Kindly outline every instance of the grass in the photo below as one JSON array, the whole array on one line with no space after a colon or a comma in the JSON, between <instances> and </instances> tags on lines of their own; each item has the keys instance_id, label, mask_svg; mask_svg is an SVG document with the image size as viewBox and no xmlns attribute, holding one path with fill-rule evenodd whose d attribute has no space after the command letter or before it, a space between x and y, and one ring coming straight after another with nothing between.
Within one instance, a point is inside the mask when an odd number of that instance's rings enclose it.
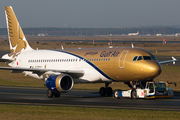
<instances>
[{"instance_id":1,"label":"grass","mask_svg":"<svg viewBox=\"0 0 180 120\"><path fill-rule=\"evenodd\" d=\"M55 49L53 48L60 49L62 45L65 49L70 48L77 48L81 47L82 48L107 47L109 46L107 42L96 42L98 41L111 39L112 41L112 42L117 40L121 41L135 41L133 42L140 41L147 41L145 40L152 41L162 41L163 37L143 37L139 36L129 37L128 36L124 37L125 36L117 37L97 37L93 36L89 37L82 36L82 37L46 37L48 36L44 37L28 36L28 41L31 47L35 49L37 48L40 49ZM179 56L180 46L179 44L168 43L168 41L180 41L180 37L166 37L167 43L168 44L164 45L161 43L147 43L149 42L141 43L134 43L134 46L137 47L143 48L153 52L153 53L157 53L155 51L161 51L156 54L159 55L160 53L160 55L168 53L173 55L176 54ZM8 39L9 38L0 36L0 50L9 50L9 46ZM115 43L114 43L110 46L119 47L131 47L131 43L117 42ZM75 41L74 42L66 41L62 42L57 40L78 40L77 42ZM93 41L92 42L84 42L84 40L92 40ZM93 40L95 40L95 44L91 43L94 41ZM41 41L43 40L48 40L46 41ZM53 41L56 40L58 41ZM169 50L168 52L166 51Z\"/></svg>"},{"instance_id":2,"label":"grass","mask_svg":"<svg viewBox=\"0 0 180 120\"><path fill-rule=\"evenodd\" d=\"M130 120L145 120L143 119L149 120L153 119L164 120L164 119L171 120L179 120L180 118L179 113L180 115L180 111L161 111L141 110L135 110L117 109L97 108L91 108L71 107L66 107L46 106L40 106L20 105L8 105L0 104L1 109L0 110L0 116L1 120L17 120L21 119L26 120L32 120L37 119L42 120L40 119L46 120L51 119L55 119L72 120L70 119L77 120L81 119L86 120L92 120L90 119L99 120L115 120L119 119L125 120L123 119Z\"/></svg>"}]
</instances>

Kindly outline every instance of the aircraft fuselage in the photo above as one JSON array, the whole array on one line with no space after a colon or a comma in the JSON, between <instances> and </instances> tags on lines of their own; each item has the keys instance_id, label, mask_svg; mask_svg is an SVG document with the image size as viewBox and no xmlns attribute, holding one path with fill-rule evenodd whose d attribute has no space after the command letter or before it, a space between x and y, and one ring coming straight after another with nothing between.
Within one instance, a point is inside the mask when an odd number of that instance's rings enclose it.
<instances>
[{"instance_id":1,"label":"aircraft fuselage","mask_svg":"<svg viewBox=\"0 0 180 120\"><path fill-rule=\"evenodd\" d=\"M91 49L80 49L58 50L37 50L25 51L16 56L16 60L8 65L14 67L29 68L52 69L75 70L84 70L84 76L78 78L74 78L74 83L85 82L107 82L114 81L118 82L122 81L141 81L156 78L161 72L161 68L158 62L152 54L148 51L143 49L137 48L95 48ZM39 79L43 79L41 75L34 74L31 72L24 72L28 75Z\"/></svg>"}]
</instances>

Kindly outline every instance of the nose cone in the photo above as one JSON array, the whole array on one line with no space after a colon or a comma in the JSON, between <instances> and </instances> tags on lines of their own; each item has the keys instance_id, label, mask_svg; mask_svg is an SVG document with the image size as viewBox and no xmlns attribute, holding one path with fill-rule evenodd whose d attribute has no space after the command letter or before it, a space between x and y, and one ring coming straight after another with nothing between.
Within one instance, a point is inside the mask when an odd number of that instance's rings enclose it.
<instances>
[{"instance_id":1,"label":"nose cone","mask_svg":"<svg viewBox=\"0 0 180 120\"><path fill-rule=\"evenodd\" d=\"M162 69L161 68L160 64L158 62L152 61L154 62L150 63L148 69L149 69L149 73L150 77L154 78L158 76L159 75L160 75Z\"/></svg>"}]
</instances>

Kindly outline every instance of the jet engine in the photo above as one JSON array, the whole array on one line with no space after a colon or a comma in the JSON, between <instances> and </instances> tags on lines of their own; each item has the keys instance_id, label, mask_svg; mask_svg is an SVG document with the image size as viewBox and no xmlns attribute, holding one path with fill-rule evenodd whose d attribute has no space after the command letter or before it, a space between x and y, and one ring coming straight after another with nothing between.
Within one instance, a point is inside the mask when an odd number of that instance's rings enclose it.
<instances>
[{"instance_id":1,"label":"jet engine","mask_svg":"<svg viewBox=\"0 0 180 120\"><path fill-rule=\"evenodd\" d=\"M53 75L49 76L49 77L46 81L46 85L48 89L50 89L55 92L59 92L63 93L68 92L73 88L74 82L71 76L70 76L66 74L61 74L59 75Z\"/></svg>"}]
</instances>

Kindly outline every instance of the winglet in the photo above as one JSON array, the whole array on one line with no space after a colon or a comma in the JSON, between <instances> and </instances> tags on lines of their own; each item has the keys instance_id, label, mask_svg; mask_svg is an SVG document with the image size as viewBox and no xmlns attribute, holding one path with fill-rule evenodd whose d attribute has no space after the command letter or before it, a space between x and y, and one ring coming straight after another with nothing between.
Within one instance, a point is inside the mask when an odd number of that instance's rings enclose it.
<instances>
[{"instance_id":1,"label":"winglet","mask_svg":"<svg viewBox=\"0 0 180 120\"><path fill-rule=\"evenodd\" d=\"M172 56L173 62L174 65L176 60L177 61L178 60Z\"/></svg>"},{"instance_id":2,"label":"winglet","mask_svg":"<svg viewBox=\"0 0 180 120\"><path fill-rule=\"evenodd\" d=\"M5 11L7 26L9 40L10 48L11 53L15 53L20 52L24 50L32 50L32 49L29 45L26 39L19 23L14 12L12 7L11 6L7 6L5 7Z\"/></svg>"},{"instance_id":3,"label":"winglet","mask_svg":"<svg viewBox=\"0 0 180 120\"><path fill-rule=\"evenodd\" d=\"M158 62L161 64L172 62L173 62L174 65L176 61L179 61L177 59L172 56L172 60L164 61Z\"/></svg>"}]
</instances>

